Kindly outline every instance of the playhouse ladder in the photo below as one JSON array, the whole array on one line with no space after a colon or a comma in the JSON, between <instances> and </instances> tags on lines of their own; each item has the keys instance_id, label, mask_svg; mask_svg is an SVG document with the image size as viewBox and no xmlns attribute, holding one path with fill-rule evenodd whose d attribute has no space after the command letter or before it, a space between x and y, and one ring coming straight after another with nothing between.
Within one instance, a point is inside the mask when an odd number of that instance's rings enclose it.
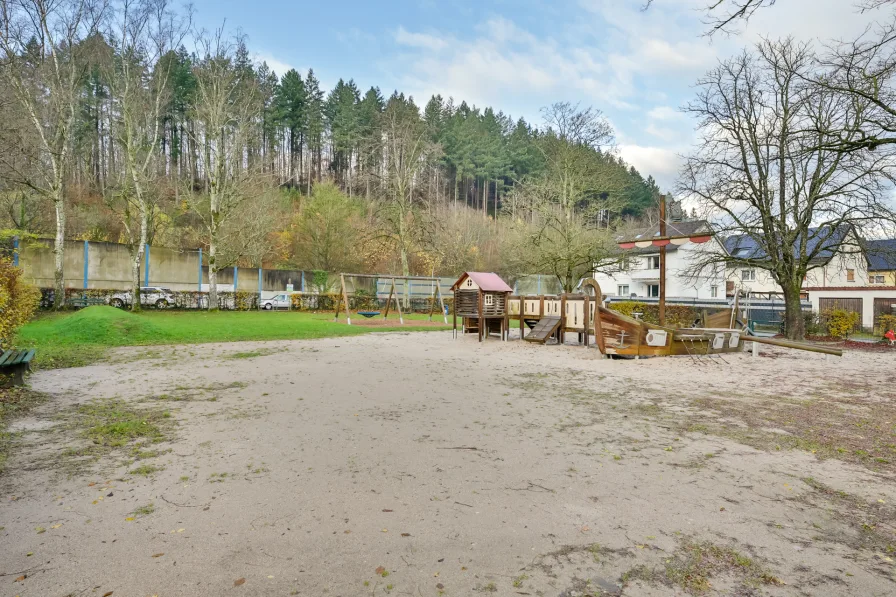
<instances>
[{"instance_id":1,"label":"playhouse ladder","mask_svg":"<svg viewBox=\"0 0 896 597\"><path fill-rule=\"evenodd\" d=\"M538 321L529 334L525 336L525 340L531 342L535 342L544 344L557 330L560 326L562 321L561 317L544 317Z\"/></svg>"}]
</instances>

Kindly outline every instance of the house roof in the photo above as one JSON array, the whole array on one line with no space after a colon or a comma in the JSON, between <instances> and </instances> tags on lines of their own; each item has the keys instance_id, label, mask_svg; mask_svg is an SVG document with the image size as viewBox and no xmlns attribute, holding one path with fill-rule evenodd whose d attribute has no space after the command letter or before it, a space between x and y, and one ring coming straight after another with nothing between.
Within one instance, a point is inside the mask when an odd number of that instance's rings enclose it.
<instances>
[{"instance_id":1,"label":"house roof","mask_svg":"<svg viewBox=\"0 0 896 597\"><path fill-rule=\"evenodd\" d=\"M869 267L869 271L887 271L896 270L896 239L884 239L882 240L870 240L866 242L866 251Z\"/></svg>"},{"instance_id":2,"label":"house roof","mask_svg":"<svg viewBox=\"0 0 896 597\"><path fill-rule=\"evenodd\" d=\"M497 274L485 272L465 272L455 283L452 287L452 290L457 289L462 281L468 277L472 279L481 290L488 292L512 292L512 288L507 285Z\"/></svg>"},{"instance_id":3,"label":"house roof","mask_svg":"<svg viewBox=\"0 0 896 597\"><path fill-rule=\"evenodd\" d=\"M806 250L808 254L818 251L811 261L818 262L827 262L836 254L840 246L844 241L849 231L849 227L844 225L839 227L832 232L828 232L830 227L809 228ZM745 259L756 259L761 260L767 257L765 250L750 235L734 235L726 238L723 243L727 252L733 257ZM796 246L801 242L801 237L798 237L793 248L795 255L797 250Z\"/></svg>"},{"instance_id":4,"label":"house roof","mask_svg":"<svg viewBox=\"0 0 896 597\"><path fill-rule=\"evenodd\" d=\"M704 220L692 220L679 222L666 222L666 235L670 237L678 237L691 236L703 233L708 235L712 234L712 230L708 222ZM660 236L659 223L652 227L634 232L634 236L626 235L617 237L617 242L629 242L646 241ZM625 252L629 254L651 254L658 253L660 247L654 246L630 249ZM677 251L680 245L669 244L666 248L667 253Z\"/></svg>"}]
</instances>

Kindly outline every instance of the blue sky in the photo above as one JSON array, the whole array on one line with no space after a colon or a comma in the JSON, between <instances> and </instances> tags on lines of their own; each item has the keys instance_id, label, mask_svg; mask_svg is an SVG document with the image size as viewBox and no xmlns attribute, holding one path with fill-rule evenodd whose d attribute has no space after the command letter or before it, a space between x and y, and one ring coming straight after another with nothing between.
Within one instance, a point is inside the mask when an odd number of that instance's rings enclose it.
<instances>
[{"instance_id":1,"label":"blue sky","mask_svg":"<svg viewBox=\"0 0 896 597\"><path fill-rule=\"evenodd\" d=\"M694 140L693 123L678 110L694 94L693 83L719 60L766 36L824 40L855 35L874 17L855 13L851 0L783 0L759 13L737 36L705 38L698 8L708 0L656 0L649 12L640 10L645 0L494 0L437 2L432 0L314 2L275 0L195 0L197 24L211 29L225 22L228 29L245 33L256 59L265 61L281 75L290 66L303 72L312 67L324 86L330 88L339 78L353 78L363 90L377 84L387 96L394 88L413 95L421 106L435 92L482 107L487 106L539 123L539 108L555 101L580 102L600 108L614 125L619 153L645 175L652 174L666 190L674 181L680 154L686 153Z\"/></svg>"}]
</instances>

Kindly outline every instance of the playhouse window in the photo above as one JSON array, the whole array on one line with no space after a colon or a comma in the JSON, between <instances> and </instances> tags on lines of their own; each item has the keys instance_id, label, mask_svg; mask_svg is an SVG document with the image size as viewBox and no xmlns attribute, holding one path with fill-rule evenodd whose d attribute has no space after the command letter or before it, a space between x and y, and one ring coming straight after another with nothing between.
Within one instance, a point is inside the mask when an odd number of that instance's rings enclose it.
<instances>
[{"instance_id":1,"label":"playhouse window","mask_svg":"<svg viewBox=\"0 0 896 597\"><path fill-rule=\"evenodd\" d=\"M486 294L484 297L484 304L487 306L493 306L494 304L494 295L490 294Z\"/></svg>"},{"instance_id":2,"label":"playhouse window","mask_svg":"<svg viewBox=\"0 0 896 597\"><path fill-rule=\"evenodd\" d=\"M470 279L468 279L466 284L468 287L472 287L473 285L473 281Z\"/></svg>"}]
</instances>

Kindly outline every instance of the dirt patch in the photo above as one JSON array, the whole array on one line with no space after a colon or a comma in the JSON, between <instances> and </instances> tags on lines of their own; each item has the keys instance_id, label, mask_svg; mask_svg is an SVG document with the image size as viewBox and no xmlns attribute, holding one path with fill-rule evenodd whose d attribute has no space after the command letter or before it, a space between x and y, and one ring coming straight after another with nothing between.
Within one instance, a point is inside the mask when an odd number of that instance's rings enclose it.
<instances>
[{"instance_id":1,"label":"dirt patch","mask_svg":"<svg viewBox=\"0 0 896 597\"><path fill-rule=\"evenodd\" d=\"M754 449L737 431L773 438L798 437L799 422L786 427L790 418L816 417L836 431L835 421L799 409L817 401L844 421L844 436L857 420L888 420L869 396L891 376L889 355L847 353L841 360L762 348L775 359L727 353L724 360L664 359L613 362L579 346L545 347L436 333L387 334L276 343L277 355L262 354L271 342L162 348L177 359L130 359L135 350L117 350L115 362L34 375L34 388L52 395L33 410L13 439L9 473L0 477L0 574L28 575L12 587L18 595L96 594L217 596L233 592L256 595L585 595L764 594L787 597L890 594L896 589L890 544L896 485L887 472L862 458L821 458L800 446ZM59 468L68 449L84 450L84 466ZM686 433L690 425L719 426L710 433Z\"/></svg>"}]
</instances>

